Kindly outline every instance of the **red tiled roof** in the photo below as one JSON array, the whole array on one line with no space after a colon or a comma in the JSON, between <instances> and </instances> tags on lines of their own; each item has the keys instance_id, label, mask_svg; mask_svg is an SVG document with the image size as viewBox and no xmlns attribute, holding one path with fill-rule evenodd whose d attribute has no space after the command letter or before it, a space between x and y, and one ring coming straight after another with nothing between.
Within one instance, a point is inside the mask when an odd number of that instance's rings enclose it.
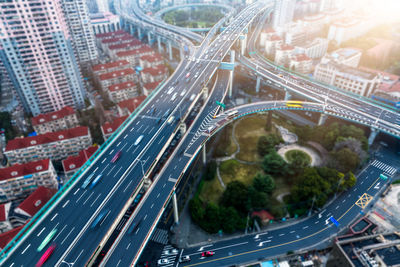
<instances>
[{"instance_id":1,"label":"red tiled roof","mask_svg":"<svg viewBox=\"0 0 400 267\"><path fill-rule=\"evenodd\" d=\"M292 50L295 48L293 46L286 44L281 45L278 49L283 50Z\"/></svg>"},{"instance_id":2,"label":"red tiled roof","mask_svg":"<svg viewBox=\"0 0 400 267\"><path fill-rule=\"evenodd\" d=\"M157 76L163 74L165 74L167 72L167 68L163 65L161 64L155 67L145 68L142 71L142 73L147 73L153 76Z\"/></svg>"},{"instance_id":3,"label":"red tiled roof","mask_svg":"<svg viewBox=\"0 0 400 267\"><path fill-rule=\"evenodd\" d=\"M269 27L264 31L267 33L274 33L275 31L273 28Z\"/></svg>"},{"instance_id":4,"label":"red tiled roof","mask_svg":"<svg viewBox=\"0 0 400 267\"><path fill-rule=\"evenodd\" d=\"M65 172L66 172L80 168L93 154L97 151L98 147L97 145L93 145L86 149L79 152L78 156L70 156L62 161L63 168Z\"/></svg>"},{"instance_id":5,"label":"red tiled roof","mask_svg":"<svg viewBox=\"0 0 400 267\"><path fill-rule=\"evenodd\" d=\"M118 31L104 33L96 34L96 36L95 34L96 38L102 38L112 36L124 34L127 33L123 30L118 30Z\"/></svg>"},{"instance_id":6,"label":"red tiled roof","mask_svg":"<svg viewBox=\"0 0 400 267\"><path fill-rule=\"evenodd\" d=\"M252 217L256 216L260 217L261 220L264 221L268 219L269 220L273 220L275 219L273 215L272 215L268 212L265 210L261 210L259 211L255 211L252 213Z\"/></svg>"},{"instance_id":7,"label":"red tiled roof","mask_svg":"<svg viewBox=\"0 0 400 267\"><path fill-rule=\"evenodd\" d=\"M0 236L0 249L3 249L8 243L9 242L13 239L24 226L25 225L22 225L4 233L1 233Z\"/></svg>"},{"instance_id":8,"label":"red tiled roof","mask_svg":"<svg viewBox=\"0 0 400 267\"><path fill-rule=\"evenodd\" d=\"M9 151L24 148L41 144L44 144L62 140L65 140L81 136L86 136L89 132L88 127L84 126L80 126L73 128L55 132L51 132L35 136L20 138L16 138L11 140L7 143L5 151Z\"/></svg>"},{"instance_id":9,"label":"red tiled roof","mask_svg":"<svg viewBox=\"0 0 400 267\"><path fill-rule=\"evenodd\" d=\"M112 72L106 73L99 75L100 80L102 81L111 79L124 76L130 75L135 73L135 71L131 68L126 68L126 69L114 71Z\"/></svg>"},{"instance_id":10,"label":"red tiled roof","mask_svg":"<svg viewBox=\"0 0 400 267\"><path fill-rule=\"evenodd\" d=\"M158 54L150 55L145 55L140 58L141 60L151 62L149 63L153 62L162 61L163 59L163 58L160 54L156 53Z\"/></svg>"},{"instance_id":11,"label":"red tiled roof","mask_svg":"<svg viewBox=\"0 0 400 267\"><path fill-rule=\"evenodd\" d=\"M126 82L110 85L108 88L109 91L115 91L122 90L134 87L136 87L136 84L132 81L128 81Z\"/></svg>"},{"instance_id":12,"label":"red tiled roof","mask_svg":"<svg viewBox=\"0 0 400 267\"><path fill-rule=\"evenodd\" d=\"M104 123L101 127L102 127L102 132L105 134L110 134L114 132L128 117L129 116L121 116L123 117L119 117L113 120L111 123L109 122Z\"/></svg>"},{"instance_id":13,"label":"red tiled roof","mask_svg":"<svg viewBox=\"0 0 400 267\"><path fill-rule=\"evenodd\" d=\"M155 89L160 83L162 81L157 81L155 82L147 83L142 86L147 90L150 90L151 91Z\"/></svg>"},{"instance_id":14,"label":"red tiled roof","mask_svg":"<svg viewBox=\"0 0 400 267\"><path fill-rule=\"evenodd\" d=\"M305 54L297 54L299 55L294 55L293 58L294 60L299 61L307 61L312 60Z\"/></svg>"},{"instance_id":15,"label":"red tiled roof","mask_svg":"<svg viewBox=\"0 0 400 267\"><path fill-rule=\"evenodd\" d=\"M31 119L32 125L37 125L45 123L51 121L59 119L70 115L75 114L75 110L71 107L67 106L57 111L43 114L41 114Z\"/></svg>"},{"instance_id":16,"label":"red tiled roof","mask_svg":"<svg viewBox=\"0 0 400 267\"><path fill-rule=\"evenodd\" d=\"M139 56L144 55L147 53L154 53L153 49L152 49L146 45L143 45L143 46L137 49L134 49L126 51L120 51L115 54L119 57Z\"/></svg>"},{"instance_id":17,"label":"red tiled roof","mask_svg":"<svg viewBox=\"0 0 400 267\"><path fill-rule=\"evenodd\" d=\"M270 39L272 41L278 41L283 39L279 36L277 35L272 35Z\"/></svg>"},{"instance_id":18,"label":"red tiled roof","mask_svg":"<svg viewBox=\"0 0 400 267\"><path fill-rule=\"evenodd\" d=\"M127 34L124 34L124 35L112 37L112 38L105 39L101 40L102 45L103 44L106 44L119 43L119 42L132 40L134 39L131 35Z\"/></svg>"},{"instance_id":19,"label":"red tiled roof","mask_svg":"<svg viewBox=\"0 0 400 267\"><path fill-rule=\"evenodd\" d=\"M6 221L8 220L8 216L11 205L11 202L7 202L9 203L1 204L0 207L0 222Z\"/></svg>"},{"instance_id":20,"label":"red tiled roof","mask_svg":"<svg viewBox=\"0 0 400 267\"><path fill-rule=\"evenodd\" d=\"M32 217L33 216L46 204L57 191L57 189L40 186L23 201L15 210L16 213L24 214L24 215Z\"/></svg>"},{"instance_id":21,"label":"red tiled roof","mask_svg":"<svg viewBox=\"0 0 400 267\"><path fill-rule=\"evenodd\" d=\"M121 66L129 65L130 63L126 60L120 60L116 61L103 64L99 64L92 66L92 70L94 71L107 70L105 69L115 68Z\"/></svg>"},{"instance_id":22,"label":"red tiled roof","mask_svg":"<svg viewBox=\"0 0 400 267\"><path fill-rule=\"evenodd\" d=\"M128 109L131 113L145 100L146 96L140 96L132 98L119 102L118 105L121 109Z\"/></svg>"},{"instance_id":23,"label":"red tiled roof","mask_svg":"<svg viewBox=\"0 0 400 267\"><path fill-rule=\"evenodd\" d=\"M48 170L50 160L48 159L42 159L44 160L35 161L22 164L14 164L13 166L5 168L0 169L0 180L5 180L17 177L19 177L44 171Z\"/></svg>"},{"instance_id":24,"label":"red tiled roof","mask_svg":"<svg viewBox=\"0 0 400 267\"><path fill-rule=\"evenodd\" d=\"M118 44L112 45L111 44L108 48L111 50L121 49L126 48L138 48L142 46L142 44L139 40L135 39L132 40L132 41L125 43Z\"/></svg>"}]
</instances>

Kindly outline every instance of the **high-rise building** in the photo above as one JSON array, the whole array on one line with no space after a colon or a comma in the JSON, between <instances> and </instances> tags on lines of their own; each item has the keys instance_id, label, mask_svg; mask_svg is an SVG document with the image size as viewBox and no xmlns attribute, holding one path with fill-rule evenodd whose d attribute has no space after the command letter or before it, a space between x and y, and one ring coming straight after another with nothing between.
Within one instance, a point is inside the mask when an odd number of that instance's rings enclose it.
<instances>
[{"instance_id":1,"label":"high-rise building","mask_svg":"<svg viewBox=\"0 0 400 267\"><path fill-rule=\"evenodd\" d=\"M65 17L69 30L71 37L72 45L75 51L77 59L81 64L86 64L96 60L98 56L96 47L95 42L94 34L89 16L88 8L86 4L85 0L61 0Z\"/></svg>"},{"instance_id":2,"label":"high-rise building","mask_svg":"<svg viewBox=\"0 0 400 267\"><path fill-rule=\"evenodd\" d=\"M292 22L295 8L296 0L275 0L273 15L273 27L274 29L278 27L282 26L290 22Z\"/></svg>"},{"instance_id":3,"label":"high-rise building","mask_svg":"<svg viewBox=\"0 0 400 267\"><path fill-rule=\"evenodd\" d=\"M106 12L110 12L109 1L110 0L96 0L98 9L98 12L102 13Z\"/></svg>"},{"instance_id":4,"label":"high-rise building","mask_svg":"<svg viewBox=\"0 0 400 267\"><path fill-rule=\"evenodd\" d=\"M35 116L39 114L58 110L65 106L72 106L79 108L84 107L84 89L80 70L75 57L67 24L64 18L63 11L60 0L47 1L43 0L11 0L0 2L0 58L5 66L23 105L26 111L31 113Z\"/></svg>"}]
</instances>

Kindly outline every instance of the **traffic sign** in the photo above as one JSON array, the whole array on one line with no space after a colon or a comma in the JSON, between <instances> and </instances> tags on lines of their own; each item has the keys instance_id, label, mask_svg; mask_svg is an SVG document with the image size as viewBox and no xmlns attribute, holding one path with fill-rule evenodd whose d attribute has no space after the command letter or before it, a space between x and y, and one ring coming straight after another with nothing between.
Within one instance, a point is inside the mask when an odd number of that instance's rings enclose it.
<instances>
[{"instance_id":1,"label":"traffic sign","mask_svg":"<svg viewBox=\"0 0 400 267\"><path fill-rule=\"evenodd\" d=\"M250 53L249 51L249 55L255 54L256 52L255 51L251 51Z\"/></svg>"},{"instance_id":2,"label":"traffic sign","mask_svg":"<svg viewBox=\"0 0 400 267\"><path fill-rule=\"evenodd\" d=\"M220 106L225 109L226 105L218 101L216 101L216 104Z\"/></svg>"},{"instance_id":3,"label":"traffic sign","mask_svg":"<svg viewBox=\"0 0 400 267\"><path fill-rule=\"evenodd\" d=\"M335 224L335 226L339 227L339 223L335 218L334 220L333 216L331 216L330 219L333 224Z\"/></svg>"}]
</instances>

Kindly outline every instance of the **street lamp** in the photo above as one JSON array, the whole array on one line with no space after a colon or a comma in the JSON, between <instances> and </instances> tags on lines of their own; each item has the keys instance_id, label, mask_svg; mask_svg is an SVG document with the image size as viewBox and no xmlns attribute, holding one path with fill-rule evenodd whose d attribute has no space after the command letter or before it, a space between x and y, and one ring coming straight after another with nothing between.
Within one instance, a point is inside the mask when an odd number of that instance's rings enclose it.
<instances>
[{"instance_id":1,"label":"street lamp","mask_svg":"<svg viewBox=\"0 0 400 267\"><path fill-rule=\"evenodd\" d=\"M147 161L138 159L139 163L140 162L142 170L142 174L144 178L145 177L144 166L144 165L146 162Z\"/></svg>"}]
</instances>

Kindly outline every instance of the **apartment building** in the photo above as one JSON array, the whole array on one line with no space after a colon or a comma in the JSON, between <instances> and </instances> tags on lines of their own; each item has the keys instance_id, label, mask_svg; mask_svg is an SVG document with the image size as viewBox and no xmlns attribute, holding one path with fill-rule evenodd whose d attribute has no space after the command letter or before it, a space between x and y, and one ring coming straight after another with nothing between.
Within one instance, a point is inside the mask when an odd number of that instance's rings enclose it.
<instances>
[{"instance_id":1,"label":"apartment building","mask_svg":"<svg viewBox=\"0 0 400 267\"><path fill-rule=\"evenodd\" d=\"M130 34L126 33L124 35L116 37L105 39L101 40L100 45L101 50L109 56L111 57L111 54L108 53L110 52L108 48L109 47L115 45L117 45L129 43L135 40Z\"/></svg>"},{"instance_id":2,"label":"apartment building","mask_svg":"<svg viewBox=\"0 0 400 267\"><path fill-rule=\"evenodd\" d=\"M267 38L265 41L265 51L266 55L272 59L274 59L277 48L281 47L283 45L283 41L282 38L277 35L272 35L268 37Z\"/></svg>"},{"instance_id":3,"label":"apartment building","mask_svg":"<svg viewBox=\"0 0 400 267\"><path fill-rule=\"evenodd\" d=\"M38 134L45 134L43 133L58 131L76 127L79 126L79 122L76 113L74 109L70 107L65 107L60 110L54 112L42 114L31 118L31 123L35 132Z\"/></svg>"},{"instance_id":4,"label":"apartment building","mask_svg":"<svg viewBox=\"0 0 400 267\"><path fill-rule=\"evenodd\" d=\"M110 32L117 31L121 29L120 20L119 16L113 14L109 12L106 12L102 13L90 14L90 21L94 34L97 34Z\"/></svg>"},{"instance_id":5,"label":"apartment building","mask_svg":"<svg viewBox=\"0 0 400 267\"><path fill-rule=\"evenodd\" d=\"M360 50L352 48L341 48L339 49L334 51L329 54L325 55L321 60L322 63L326 63L326 62L330 61L334 62L338 64L346 65L350 67L357 68L359 64L362 54Z\"/></svg>"},{"instance_id":6,"label":"apartment building","mask_svg":"<svg viewBox=\"0 0 400 267\"><path fill-rule=\"evenodd\" d=\"M97 145L93 145L83 150L81 150L77 156L74 155L62 160L62 164L66 178L70 179L81 166L83 166L86 161L97 151L98 147Z\"/></svg>"},{"instance_id":7,"label":"apartment building","mask_svg":"<svg viewBox=\"0 0 400 267\"><path fill-rule=\"evenodd\" d=\"M132 50L139 49L144 46L145 46L142 42L136 39L133 38L127 42L116 44L109 45L107 48L104 48L106 53L112 58L116 58L118 52Z\"/></svg>"},{"instance_id":8,"label":"apartment building","mask_svg":"<svg viewBox=\"0 0 400 267\"><path fill-rule=\"evenodd\" d=\"M143 84L142 90L143 88L143 94L146 96L148 96L153 90L157 88L157 86L161 83L159 82L149 82L151 83L147 83Z\"/></svg>"},{"instance_id":9,"label":"apartment building","mask_svg":"<svg viewBox=\"0 0 400 267\"><path fill-rule=\"evenodd\" d=\"M284 44L276 48L274 63L278 65L287 67L289 64L291 56L294 54L294 46Z\"/></svg>"},{"instance_id":10,"label":"apartment building","mask_svg":"<svg viewBox=\"0 0 400 267\"><path fill-rule=\"evenodd\" d=\"M11 206L11 202L7 202L9 203L0 204L0 233L3 233L8 231L12 229L13 227L9 219L9 217Z\"/></svg>"},{"instance_id":11,"label":"apartment building","mask_svg":"<svg viewBox=\"0 0 400 267\"><path fill-rule=\"evenodd\" d=\"M48 159L41 159L43 160L34 161L23 164L16 164L10 167L0 169L0 203L3 203L15 200L20 200L25 198L39 187L42 186L56 189L58 185L57 178L57 174L50 160Z\"/></svg>"},{"instance_id":12,"label":"apartment building","mask_svg":"<svg viewBox=\"0 0 400 267\"><path fill-rule=\"evenodd\" d=\"M146 68L141 71L141 78L143 83L158 82L163 80L167 78L168 76L168 72L167 68L163 65L159 65L155 67Z\"/></svg>"},{"instance_id":13,"label":"apartment building","mask_svg":"<svg viewBox=\"0 0 400 267\"><path fill-rule=\"evenodd\" d=\"M351 39L356 38L365 34L376 25L370 18L364 18L352 16L353 17L347 17L336 21L330 25L328 35L328 40L333 40L339 45L344 42Z\"/></svg>"},{"instance_id":14,"label":"apartment building","mask_svg":"<svg viewBox=\"0 0 400 267\"><path fill-rule=\"evenodd\" d=\"M11 164L20 163L24 163L36 160L49 158L53 160L59 160L78 153L81 150L91 145L92 143L92 139L88 127L79 126L74 128L55 132L51 132L35 136L20 138L16 138L7 142L4 154L7 156L8 160Z\"/></svg>"},{"instance_id":15,"label":"apartment building","mask_svg":"<svg viewBox=\"0 0 400 267\"><path fill-rule=\"evenodd\" d=\"M290 58L289 64L289 68L294 71L297 72L305 74L311 73L312 69L312 59L307 56L308 55L302 54L298 54L296 55L292 55Z\"/></svg>"},{"instance_id":16,"label":"apartment building","mask_svg":"<svg viewBox=\"0 0 400 267\"><path fill-rule=\"evenodd\" d=\"M128 115L126 115L113 119L113 121L111 122L107 122L102 125L101 128L102 133L104 140L107 140L118 128L128 117Z\"/></svg>"},{"instance_id":17,"label":"apartment building","mask_svg":"<svg viewBox=\"0 0 400 267\"><path fill-rule=\"evenodd\" d=\"M107 92L109 98L112 102L117 103L122 101L128 99L138 96L139 93L136 84L132 81L128 81L122 83L114 84L109 86Z\"/></svg>"},{"instance_id":18,"label":"apartment building","mask_svg":"<svg viewBox=\"0 0 400 267\"><path fill-rule=\"evenodd\" d=\"M153 49L150 47L146 45L143 45L141 48L137 49L130 50L126 51L121 51L116 53L116 57L120 59L124 59L128 61L133 65L139 65L139 59L144 56L148 55L152 55L155 53Z\"/></svg>"},{"instance_id":19,"label":"apartment building","mask_svg":"<svg viewBox=\"0 0 400 267\"><path fill-rule=\"evenodd\" d=\"M119 70L99 75L98 79L104 91L106 91L109 86L114 84L126 82L131 81L137 81L136 71L131 68L127 68L125 69Z\"/></svg>"},{"instance_id":20,"label":"apartment building","mask_svg":"<svg viewBox=\"0 0 400 267\"><path fill-rule=\"evenodd\" d=\"M30 218L34 216L53 196L57 191L57 188L52 188L41 186L40 186L32 193L22 202L16 207L14 211L16 214L20 214L26 217Z\"/></svg>"},{"instance_id":21,"label":"apartment building","mask_svg":"<svg viewBox=\"0 0 400 267\"><path fill-rule=\"evenodd\" d=\"M65 18L61 0L44 1L46 0L26 1L9 0L0 2L0 57L17 92L20 100L26 112L36 116L42 113L50 112L58 110L65 106L72 106L76 108L83 108L85 91L78 62L74 54L73 40L68 28L69 27Z\"/></svg>"},{"instance_id":22,"label":"apartment building","mask_svg":"<svg viewBox=\"0 0 400 267\"><path fill-rule=\"evenodd\" d=\"M93 65L92 67L92 71L95 75L99 76L99 75L111 72L120 70L125 69L130 67L130 63L128 61L124 60L119 60L115 61L102 64Z\"/></svg>"},{"instance_id":23,"label":"apartment building","mask_svg":"<svg viewBox=\"0 0 400 267\"><path fill-rule=\"evenodd\" d=\"M163 56L157 53L152 54L154 55L145 55L141 57L140 58L139 63L141 67L141 68L145 69L146 68L154 67L165 64L164 63L164 61Z\"/></svg>"},{"instance_id":24,"label":"apartment building","mask_svg":"<svg viewBox=\"0 0 400 267\"><path fill-rule=\"evenodd\" d=\"M140 96L136 97L119 102L117 105L118 112L120 117L126 116L129 115L134 112L134 111L146 98L146 96Z\"/></svg>"},{"instance_id":25,"label":"apartment building","mask_svg":"<svg viewBox=\"0 0 400 267\"><path fill-rule=\"evenodd\" d=\"M295 46L295 52L298 54L304 54L308 56L309 58L316 59L323 57L326 53L328 48L328 43L329 43L328 39L322 38L315 38L315 39L308 41L304 44L299 46Z\"/></svg>"},{"instance_id":26,"label":"apartment building","mask_svg":"<svg viewBox=\"0 0 400 267\"><path fill-rule=\"evenodd\" d=\"M275 0L274 5L273 16L272 20L273 28L276 28L284 25L291 22L293 19L296 0Z\"/></svg>"}]
</instances>

